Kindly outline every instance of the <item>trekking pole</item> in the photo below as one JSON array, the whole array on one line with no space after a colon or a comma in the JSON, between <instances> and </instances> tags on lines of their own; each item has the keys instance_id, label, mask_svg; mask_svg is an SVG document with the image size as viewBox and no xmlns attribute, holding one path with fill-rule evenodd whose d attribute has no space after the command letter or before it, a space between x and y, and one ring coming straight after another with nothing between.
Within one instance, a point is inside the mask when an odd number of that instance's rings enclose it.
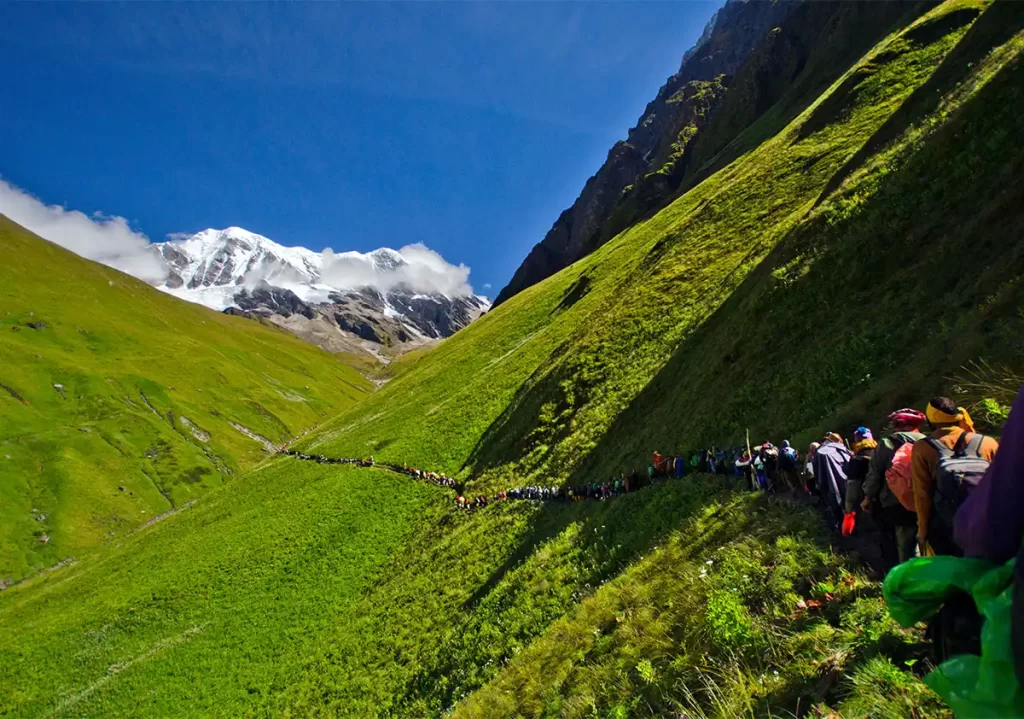
<instances>
[{"instance_id":1,"label":"trekking pole","mask_svg":"<svg viewBox=\"0 0 1024 719\"><path fill-rule=\"evenodd\" d=\"M746 430L746 444L748 452L749 471L750 473L751 481L756 481L756 471L754 467L754 460L750 440L749 427Z\"/></svg>"}]
</instances>

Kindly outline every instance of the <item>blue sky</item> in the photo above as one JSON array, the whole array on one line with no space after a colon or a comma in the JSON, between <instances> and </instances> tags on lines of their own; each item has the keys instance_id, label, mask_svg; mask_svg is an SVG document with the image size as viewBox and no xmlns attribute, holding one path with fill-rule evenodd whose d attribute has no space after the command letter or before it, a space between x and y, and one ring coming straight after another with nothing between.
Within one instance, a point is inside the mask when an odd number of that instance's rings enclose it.
<instances>
[{"instance_id":1,"label":"blue sky","mask_svg":"<svg viewBox=\"0 0 1024 719\"><path fill-rule=\"evenodd\" d=\"M241 226L288 245L363 251L421 241L452 262L470 265L475 290L494 295L600 165L611 145L625 134L701 32L718 3L280 3L7 3L0 6L0 40L6 67L0 79L0 177L49 204L124 217L153 240L210 227Z\"/></svg>"}]
</instances>

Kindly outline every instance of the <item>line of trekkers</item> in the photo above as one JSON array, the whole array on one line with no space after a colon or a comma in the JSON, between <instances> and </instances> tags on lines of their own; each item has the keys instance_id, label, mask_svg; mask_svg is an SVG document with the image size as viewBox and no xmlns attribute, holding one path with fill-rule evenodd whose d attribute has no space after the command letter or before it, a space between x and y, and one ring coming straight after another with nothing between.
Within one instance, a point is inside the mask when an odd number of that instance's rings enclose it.
<instances>
[{"instance_id":1,"label":"line of trekkers","mask_svg":"<svg viewBox=\"0 0 1024 719\"><path fill-rule=\"evenodd\" d=\"M455 490L458 509L472 509L507 500L576 502L586 500L604 500L648 486L661 478L681 478L690 473L724 474L730 487L735 479L753 491L805 493L819 498L835 528L844 534L877 537L885 571L917 555L1002 556L1019 546L1020 534L993 541L994 531L986 523L1003 508L992 504L987 491L976 498L972 490L986 484L983 480L1000 446L995 439L975 432L969 413L947 397L935 397L924 412L907 408L889 414L879 439L865 426L855 428L851 445L836 432L828 432L821 441L811 443L803 460L788 440L777 447L768 441L756 447L710 448L694 450L684 455L663 455L656 450L644 475L631 471L605 481L569 486L520 486L489 495L464 496L460 484L444 474L401 465L376 464L372 456L364 459L334 459L281 448L282 453L319 463L379 467ZM1020 507L1020 527L1024 530L1024 506ZM931 434L920 431L927 422ZM1010 418L1024 424L1024 417Z\"/></svg>"},{"instance_id":2,"label":"line of trekkers","mask_svg":"<svg viewBox=\"0 0 1024 719\"><path fill-rule=\"evenodd\" d=\"M907 407L889 414L879 438L865 425L855 428L850 445L836 432L828 432L821 441L811 443L803 460L787 440L779 448L768 442L753 448L695 450L687 457L664 457L656 452L648 468L648 476L681 476L689 470L738 477L753 491L805 493L819 497L834 527L844 535L877 533L885 570L918 555L984 556L982 549L989 535L983 516L989 516L994 508L981 512L981 499L972 499L975 487L981 487L1000 446L995 439L975 432L969 412L945 396L931 399L924 413ZM1004 542L1003 553L1020 545L1020 533ZM927 423L930 434L921 432Z\"/></svg>"},{"instance_id":3,"label":"line of trekkers","mask_svg":"<svg viewBox=\"0 0 1024 719\"><path fill-rule=\"evenodd\" d=\"M329 458L321 454L315 455L307 454L293 450L289 450L285 443L277 452L283 454L307 461L313 461L319 464L345 464L363 467L376 467L373 457L365 458Z\"/></svg>"}]
</instances>

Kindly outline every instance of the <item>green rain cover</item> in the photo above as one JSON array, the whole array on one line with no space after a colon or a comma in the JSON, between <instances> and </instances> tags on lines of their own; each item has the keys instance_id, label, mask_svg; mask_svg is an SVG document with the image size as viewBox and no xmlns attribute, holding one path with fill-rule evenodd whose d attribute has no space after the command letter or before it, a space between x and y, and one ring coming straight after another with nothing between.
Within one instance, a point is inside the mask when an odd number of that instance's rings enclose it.
<instances>
[{"instance_id":1,"label":"green rain cover","mask_svg":"<svg viewBox=\"0 0 1024 719\"><path fill-rule=\"evenodd\" d=\"M1024 719L1024 695L1016 677L1011 638L1011 619L1014 559L1001 567L982 560L942 556L915 558L896 567L885 578L883 591L891 616L902 626L909 627L933 615L957 589L970 594L984 619L981 638L982 656L959 655L943 663L925 677L924 682L945 700L957 716L963 719Z\"/></svg>"}]
</instances>

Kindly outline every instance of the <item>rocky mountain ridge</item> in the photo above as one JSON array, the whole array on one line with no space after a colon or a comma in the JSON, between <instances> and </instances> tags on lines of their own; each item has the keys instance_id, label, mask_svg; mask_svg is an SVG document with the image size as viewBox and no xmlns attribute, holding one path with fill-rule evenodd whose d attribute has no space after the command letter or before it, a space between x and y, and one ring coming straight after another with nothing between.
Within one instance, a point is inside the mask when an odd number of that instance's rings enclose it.
<instances>
[{"instance_id":1,"label":"rocky mountain ridge","mask_svg":"<svg viewBox=\"0 0 1024 719\"><path fill-rule=\"evenodd\" d=\"M319 253L302 247L286 247L242 228L230 227L223 230L208 229L186 238L153 244L150 249L166 262L170 273L159 288L175 296L232 314L267 320L329 351L364 352L383 358L449 336L486 312L490 305L486 298L467 292L444 292L430 286L429 277L420 282L419 258L408 259L399 251L383 247L372 252Z\"/></svg>"},{"instance_id":2,"label":"rocky mountain ridge","mask_svg":"<svg viewBox=\"0 0 1024 719\"><path fill-rule=\"evenodd\" d=\"M589 179L573 206L562 213L542 241L535 245L505 288L495 297L495 306L593 252L619 233L658 212L696 184L764 140L759 121L769 114L788 114L819 95L849 66L903 18L921 10L922 3L814 2L807 0L729 0L710 20L697 44L684 54L679 71L668 79L624 139L613 146L599 171Z\"/></svg>"},{"instance_id":3,"label":"rocky mountain ridge","mask_svg":"<svg viewBox=\"0 0 1024 719\"><path fill-rule=\"evenodd\" d=\"M542 241L536 245L494 302L496 306L526 288L553 274L596 249L615 234L606 227L609 223L620 229L623 222L615 222L614 210L632 193L645 175L658 175L645 191L661 197L668 195L671 176L679 159L721 103L729 81L769 30L781 24L800 3L796 0L774 0L770 2L749 2L745 0L729 0L710 20L698 42L685 53L679 71L669 78L622 141L612 147L603 165L588 181L573 206L562 213Z\"/></svg>"}]
</instances>

